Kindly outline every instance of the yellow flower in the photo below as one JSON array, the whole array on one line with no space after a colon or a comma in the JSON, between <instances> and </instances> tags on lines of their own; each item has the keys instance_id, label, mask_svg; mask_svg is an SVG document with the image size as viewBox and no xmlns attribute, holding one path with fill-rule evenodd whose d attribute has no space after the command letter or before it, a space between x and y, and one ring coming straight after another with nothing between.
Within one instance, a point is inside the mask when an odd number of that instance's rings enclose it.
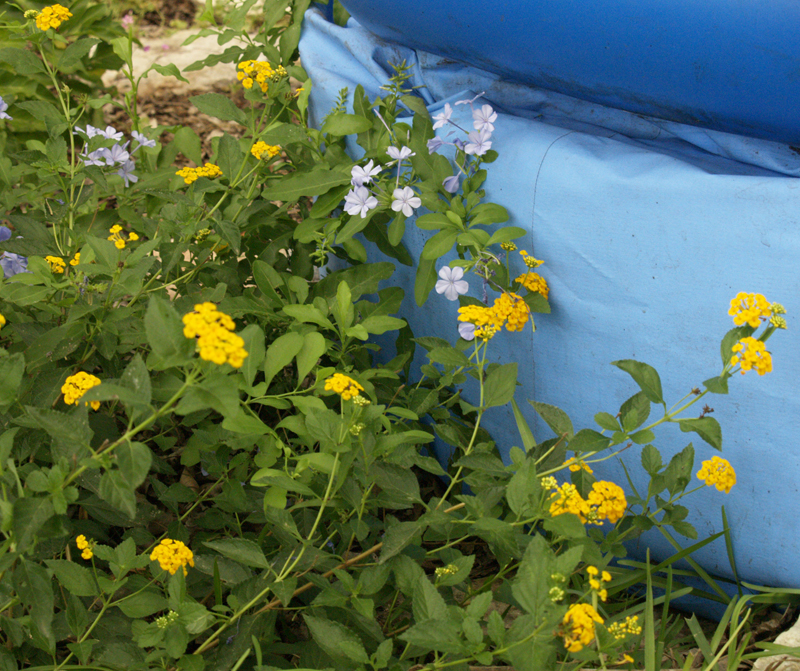
<instances>
[{"instance_id":1,"label":"yellow flower","mask_svg":"<svg viewBox=\"0 0 800 671\"><path fill-rule=\"evenodd\" d=\"M187 575L186 565L194 567L193 553L183 542L170 539L163 539L160 543L152 552L150 556L150 561L157 561L162 569L174 575L179 568L183 568L184 575Z\"/></svg>"},{"instance_id":2,"label":"yellow flower","mask_svg":"<svg viewBox=\"0 0 800 671\"><path fill-rule=\"evenodd\" d=\"M592 484L592 489L587 498L587 502L590 507L590 517L594 523L599 524L605 519L614 524L623 517L627 506L625 494L619 486L611 482L599 481Z\"/></svg>"},{"instance_id":3,"label":"yellow flower","mask_svg":"<svg viewBox=\"0 0 800 671\"><path fill-rule=\"evenodd\" d=\"M51 256L47 255L45 259L49 264L52 272L58 274L63 274L65 270L66 266L64 260L59 257Z\"/></svg>"},{"instance_id":4,"label":"yellow flower","mask_svg":"<svg viewBox=\"0 0 800 671\"><path fill-rule=\"evenodd\" d=\"M583 460L573 457L564 462L563 466L567 466L571 472L576 472L582 469L591 475L593 473L593 469L586 464Z\"/></svg>"},{"instance_id":5,"label":"yellow flower","mask_svg":"<svg viewBox=\"0 0 800 671\"><path fill-rule=\"evenodd\" d=\"M549 513L553 516L557 516L566 513L570 513L578 516L582 522L586 522L586 516L589 511L589 507L586 501L582 498L575 485L569 483L565 483L555 488L557 489L550 495L552 500L549 509Z\"/></svg>"},{"instance_id":6,"label":"yellow flower","mask_svg":"<svg viewBox=\"0 0 800 671\"><path fill-rule=\"evenodd\" d=\"M732 351L738 353L733 355L730 362L732 366L740 364L742 375L754 368L759 375L763 375L772 371L772 360L771 353L767 351L764 343L751 337L747 337L740 340L732 347Z\"/></svg>"},{"instance_id":7,"label":"yellow flower","mask_svg":"<svg viewBox=\"0 0 800 671\"><path fill-rule=\"evenodd\" d=\"M60 390L64 395L64 402L69 405L73 404L77 405L78 401L88 390L97 385L101 384L101 380L95 376L82 371L68 377ZM98 410L100 406L100 401L87 402L94 410Z\"/></svg>"},{"instance_id":8,"label":"yellow flower","mask_svg":"<svg viewBox=\"0 0 800 671\"><path fill-rule=\"evenodd\" d=\"M516 251L517 247L515 243L508 241L510 242L505 242L501 243L501 247L504 251L511 252Z\"/></svg>"},{"instance_id":9,"label":"yellow flower","mask_svg":"<svg viewBox=\"0 0 800 671\"><path fill-rule=\"evenodd\" d=\"M207 361L211 361L219 365L228 363L235 368L241 367L248 354L244 347L244 342L241 337L232 332L235 327L233 320L227 315L218 311L215 303L208 302L194 305L194 311L184 316L182 320L184 324L183 331L185 338L197 338L197 349L201 358Z\"/></svg>"},{"instance_id":10,"label":"yellow flower","mask_svg":"<svg viewBox=\"0 0 800 671\"><path fill-rule=\"evenodd\" d=\"M260 140L251 147L251 153L257 160L261 160L265 153L267 159L272 158L280 153L280 146L272 146Z\"/></svg>"},{"instance_id":11,"label":"yellow flower","mask_svg":"<svg viewBox=\"0 0 800 671\"><path fill-rule=\"evenodd\" d=\"M612 623L607 629L610 634L616 639L621 639L630 634L635 635L641 634L642 628L638 623L638 616L628 616L625 620Z\"/></svg>"},{"instance_id":12,"label":"yellow flower","mask_svg":"<svg viewBox=\"0 0 800 671\"><path fill-rule=\"evenodd\" d=\"M542 294L546 298L549 296L549 287L545 279L538 274L533 272L529 272L519 276L514 280L529 291Z\"/></svg>"},{"instance_id":13,"label":"yellow flower","mask_svg":"<svg viewBox=\"0 0 800 671\"><path fill-rule=\"evenodd\" d=\"M544 261L536 259L528 254L526 250L521 250L520 254L523 258L525 265L529 268L535 268L543 264Z\"/></svg>"},{"instance_id":14,"label":"yellow flower","mask_svg":"<svg viewBox=\"0 0 800 671\"><path fill-rule=\"evenodd\" d=\"M602 573L594 566L587 566L586 570L588 575L590 576L589 583L591 589L596 593L597 593L602 602L606 602L608 594L605 588L605 583L610 582L611 578L610 574L606 571L602 571ZM598 580L598 574L600 577Z\"/></svg>"},{"instance_id":15,"label":"yellow flower","mask_svg":"<svg viewBox=\"0 0 800 671\"><path fill-rule=\"evenodd\" d=\"M514 293L502 293L495 301L493 308L499 318L505 322L506 329L510 332L521 331L528 321L530 315L530 311L527 305L521 297Z\"/></svg>"},{"instance_id":16,"label":"yellow flower","mask_svg":"<svg viewBox=\"0 0 800 671\"><path fill-rule=\"evenodd\" d=\"M82 551L81 555L84 560L89 560L93 557L93 553L94 541L88 541L84 535L79 535L76 539L76 545L78 549Z\"/></svg>"},{"instance_id":17,"label":"yellow flower","mask_svg":"<svg viewBox=\"0 0 800 671\"><path fill-rule=\"evenodd\" d=\"M762 294L739 292L731 302L728 314L734 317L734 323L737 327L745 323L756 329L759 326L762 318L768 318L772 313L772 309L770 304Z\"/></svg>"},{"instance_id":18,"label":"yellow flower","mask_svg":"<svg viewBox=\"0 0 800 671\"><path fill-rule=\"evenodd\" d=\"M568 610L563 619L560 634L564 639L564 647L571 652L578 652L591 643L595 638L595 623L603 624L603 620L590 604L573 604Z\"/></svg>"},{"instance_id":19,"label":"yellow flower","mask_svg":"<svg viewBox=\"0 0 800 671\"><path fill-rule=\"evenodd\" d=\"M139 236L133 232L129 232L127 240L122 233L123 229L121 225L114 225L108 230L111 234L107 239L114 242L115 247L120 250L124 249L128 241L135 241L139 239Z\"/></svg>"},{"instance_id":20,"label":"yellow flower","mask_svg":"<svg viewBox=\"0 0 800 671\"><path fill-rule=\"evenodd\" d=\"M703 461L701 470L697 472L697 477L705 482L706 486L715 486L719 491L723 491L728 494L737 481L735 471L728 461L715 455L711 460Z\"/></svg>"},{"instance_id":21,"label":"yellow flower","mask_svg":"<svg viewBox=\"0 0 800 671\"><path fill-rule=\"evenodd\" d=\"M7 321L5 317L1 314L0 315L0 329L2 329L7 323Z\"/></svg>"},{"instance_id":22,"label":"yellow flower","mask_svg":"<svg viewBox=\"0 0 800 671\"><path fill-rule=\"evenodd\" d=\"M327 379L324 388L327 391L333 391L339 395L345 402L360 395L359 392L364 390L363 386L353 379L340 373L336 373Z\"/></svg>"},{"instance_id":23,"label":"yellow flower","mask_svg":"<svg viewBox=\"0 0 800 671\"><path fill-rule=\"evenodd\" d=\"M237 78L241 81L243 86L248 89L252 88L253 84L257 82L263 93L268 92L268 81L276 82L287 76L287 71L280 65L274 68L266 61L247 60L238 64Z\"/></svg>"},{"instance_id":24,"label":"yellow flower","mask_svg":"<svg viewBox=\"0 0 800 671\"><path fill-rule=\"evenodd\" d=\"M66 8L59 4L54 5L46 7L36 16L36 25L41 31L46 31L50 28L58 29L62 22L66 21L74 15Z\"/></svg>"},{"instance_id":25,"label":"yellow flower","mask_svg":"<svg viewBox=\"0 0 800 671\"><path fill-rule=\"evenodd\" d=\"M77 266L80 262L80 252L76 252L74 258L69 261L69 263L72 267Z\"/></svg>"},{"instance_id":26,"label":"yellow flower","mask_svg":"<svg viewBox=\"0 0 800 671\"><path fill-rule=\"evenodd\" d=\"M185 167L177 171L175 174L183 178L186 185L191 184L200 177L206 177L210 179L216 177L221 176L222 172L219 166L207 162L204 166L193 168Z\"/></svg>"}]
</instances>

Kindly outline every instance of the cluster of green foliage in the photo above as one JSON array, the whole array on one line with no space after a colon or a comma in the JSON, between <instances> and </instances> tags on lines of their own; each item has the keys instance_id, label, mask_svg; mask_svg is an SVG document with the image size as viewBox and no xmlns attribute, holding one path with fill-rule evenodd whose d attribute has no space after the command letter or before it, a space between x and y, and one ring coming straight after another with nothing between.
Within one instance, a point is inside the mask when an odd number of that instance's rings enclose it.
<instances>
[{"instance_id":1,"label":"cluster of green foliage","mask_svg":"<svg viewBox=\"0 0 800 671\"><path fill-rule=\"evenodd\" d=\"M242 133L215 139L211 158L201 155L201 138L188 127L143 128L136 110L136 87L144 73L132 72L132 37L104 24L104 8L78 0L62 29L42 32L19 10L3 16L0 87L15 121L4 125L7 134L28 113L37 137L16 136L0 161L0 203L13 234L1 250L27 257L27 271L0 281L0 669L354 669L429 670L508 662L520 671L625 663L625 654L652 668L671 625L654 634L653 605L690 592L673 578L672 563L713 539L706 539L657 566L612 561L626 557L624 542L655 526L679 547L671 532L696 539L681 500L694 474L692 444L663 465L652 428L672 421L719 449L722 437L715 419L682 419L682 413L708 391L722 393L730 376L730 346L754 330L744 326L723 341L723 373L702 392L668 410L657 371L637 361L615 362L641 388L614 415L598 414L599 428L575 431L566 414L550 405L533 403L555 436L537 443L514 400L517 366L491 363L491 339L453 342L412 332L397 314L405 292L391 283L395 262L369 260L364 237L398 263L415 264L403 242L407 218L391 209L388 196L364 218L341 211L355 162L346 151L348 137L362 148L364 161L385 162L387 148L405 144L414 151L407 170L380 179L414 186L428 212L415 224L433 232L417 265L416 302L428 300L441 257L456 250L455 266L479 273L498 294L521 290L496 247L521 235L501 205L486 202L482 186L494 153L475 158L457 194L442 188L451 162L426 148L435 131L422 101L406 88L402 66L385 97L371 101L360 88L316 130L306 125L310 81L296 61L301 19L310 1L267 2L259 35L242 33L253 0L236 7L216 32L223 43L241 35L247 41L192 67L268 58L273 72L266 93L257 85L245 90L245 108L214 92L191 99L202 112L239 125ZM564 465L569 452L579 465L611 458L628 442L641 446L641 464L651 477L648 491L629 495L624 516L602 527L555 508L548 476L568 474L582 502L597 484L589 469ZM232 318L247 355L240 367L202 359L181 320L205 302ZM108 101L125 108L136 136L136 182L87 157L111 145L84 130ZM481 423L485 412L511 403L521 439L506 465ZM133 90L122 99L97 89L102 69L119 66L128 74ZM584 632L570 618L577 604L589 607L603 620L583 646L564 644ZM153 552L168 538L190 549L191 559L168 571ZM200 167L208 159L222 173L186 181L175 173L179 155ZM63 390L80 371L101 381L67 406ZM627 590L644 579L667 588L665 596L639 603ZM638 632L614 637L612 625L640 615L649 643L641 649ZM376 364L374 336L395 334L396 358ZM359 385L359 403L338 393L328 383L338 372ZM445 467L424 451L437 437L455 450ZM533 291L524 297L526 312L548 312L547 299ZM486 549L483 580L474 580L475 544ZM259 142L282 150L273 158L257 158L250 150ZM336 256L340 266L315 282L315 268ZM456 391L470 381L478 391L472 403ZM428 359L418 374L411 364L418 346ZM719 600L731 599L696 564ZM613 576L597 587L590 566ZM647 424L652 406L664 408L662 417ZM278 66L304 86L294 90ZM727 618L742 621L738 600ZM462 307L480 303L461 296ZM176 68L158 70L181 78Z\"/></svg>"}]
</instances>

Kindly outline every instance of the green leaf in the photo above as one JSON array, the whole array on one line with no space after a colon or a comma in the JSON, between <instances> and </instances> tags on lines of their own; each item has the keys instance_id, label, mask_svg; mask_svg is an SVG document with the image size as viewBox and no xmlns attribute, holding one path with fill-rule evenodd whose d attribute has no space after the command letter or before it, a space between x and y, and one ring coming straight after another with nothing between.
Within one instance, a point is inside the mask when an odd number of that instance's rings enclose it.
<instances>
[{"instance_id":1,"label":"green leaf","mask_svg":"<svg viewBox=\"0 0 800 671\"><path fill-rule=\"evenodd\" d=\"M531 614L536 622L541 619L541 612L549 601L550 577L551 573L552 553L543 537L537 534L533 538L527 547L512 585L512 594L525 613Z\"/></svg>"},{"instance_id":2,"label":"green leaf","mask_svg":"<svg viewBox=\"0 0 800 671\"><path fill-rule=\"evenodd\" d=\"M629 436L632 442L636 444L643 445L651 442L655 439L655 435L653 431L648 429L644 429L634 433Z\"/></svg>"},{"instance_id":3,"label":"green leaf","mask_svg":"<svg viewBox=\"0 0 800 671\"><path fill-rule=\"evenodd\" d=\"M18 352L10 356L0 359L0 408L7 410L17 399L17 394L23 378L25 367L25 360L23 354Z\"/></svg>"},{"instance_id":4,"label":"green leaf","mask_svg":"<svg viewBox=\"0 0 800 671\"><path fill-rule=\"evenodd\" d=\"M704 385L709 392L719 394L728 394L728 383L729 375L722 375L717 377L713 377L703 382Z\"/></svg>"},{"instance_id":5,"label":"green leaf","mask_svg":"<svg viewBox=\"0 0 800 671\"><path fill-rule=\"evenodd\" d=\"M320 130L323 133L338 136L343 136L355 134L372 129L373 125L372 120L366 118L358 115L341 112L328 116Z\"/></svg>"},{"instance_id":6,"label":"green leaf","mask_svg":"<svg viewBox=\"0 0 800 671\"><path fill-rule=\"evenodd\" d=\"M247 125L247 117L244 111L238 108L228 96L216 93L207 93L190 97L190 101L202 112L216 118L225 121L233 121L245 126Z\"/></svg>"},{"instance_id":7,"label":"green leaf","mask_svg":"<svg viewBox=\"0 0 800 671\"><path fill-rule=\"evenodd\" d=\"M642 425L646 421L650 414L651 408L651 402L644 393L640 391L635 394L621 405L620 410L620 417L622 426L625 431L631 431Z\"/></svg>"},{"instance_id":8,"label":"green leaf","mask_svg":"<svg viewBox=\"0 0 800 671\"><path fill-rule=\"evenodd\" d=\"M125 441L116 448L115 452L120 472L127 483L133 488L135 488L142 484L150 469L152 461L152 454L149 448L143 443Z\"/></svg>"},{"instance_id":9,"label":"green leaf","mask_svg":"<svg viewBox=\"0 0 800 671\"><path fill-rule=\"evenodd\" d=\"M430 351L427 356L432 363L438 363L448 367L467 367L471 366L469 359L464 353L450 346L436 348Z\"/></svg>"},{"instance_id":10,"label":"green leaf","mask_svg":"<svg viewBox=\"0 0 800 671\"><path fill-rule=\"evenodd\" d=\"M483 405L485 408L505 405L513 398L517 383L517 363L510 363L498 366L493 369L486 378L484 382L484 390Z\"/></svg>"},{"instance_id":11,"label":"green leaf","mask_svg":"<svg viewBox=\"0 0 800 671\"><path fill-rule=\"evenodd\" d=\"M314 285L312 292L313 297L324 297L331 307L340 282L345 281L350 289L353 302L357 301L364 295L377 293L380 282L389 278L395 272L395 264L390 262L381 262L377 263L364 264L333 272Z\"/></svg>"},{"instance_id":12,"label":"green leaf","mask_svg":"<svg viewBox=\"0 0 800 671\"><path fill-rule=\"evenodd\" d=\"M506 494L508 505L517 518L525 518L536 510L537 503L541 495L541 488L534 459L526 459L521 465L508 484Z\"/></svg>"},{"instance_id":13,"label":"green leaf","mask_svg":"<svg viewBox=\"0 0 800 671\"><path fill-rule=\"evenodd\" d=\"M54 651L55 641L52 629L54 598L51 579L43 567L20 556L13 574L14 588L31 615L31 620L38 632L47 643L50 649Z\"/></svg>"},{"instance_id":14,"label":"green leaf","mask_svg":"<svg viewBox=\"0 0 800 671\"><path fill-rule=\"evenodd\" d=\"M450 620L426 620L417 623L399 636L400 639L426 652L434 650L445 653L465 653L465 647L460 640L461 628L454 622Z\"/></svg>"},{"instance_id":15,"label":"green leaf","mask_svg":"<svg viewBox=\"0 0 800 671\"><path fill-rule=\"evenodd\" d=\"M122 600L118 605L121 611L129 618L136 619L147 617L161 611L166 610L168 606L167 601L163 596L154 590L147 590L134 594Z\"/></svg>"},{"instance_id":16,"label":"green leaf","mask_svg":"<svg viewBox=\"0 0 800 671\"><path fill-rule=\"evenodd\" d=\"M421 307L426 301L431 291L434 287L437 281L437 274L434 260L429 260L421 257L418 261L418 267L416 275L414 292L416 304Z\"/></svg>"},{"instance_id":17,"label":"green leaf","mask_svg":"<svg viewBox=\"0 0 800 671\"><path fill-rule=\"evenodd\" d=\"M400 96L400 102L413 112L430 119L430 116L424 99L416 95L410 94Z\"/></svg>"},{"instance_id":18,"label":"green leaf","mask_svg":"<svg viewBox=\"0 0 800 671\"><path fill-rule=\"evenodd\" d=\"M62 52L57 64L57 68L63 72L67 72L74 68L76 65L80 65L80 61L88 54L94 45L98 44L101 40L94 38L82 38L71 44Z\"/></svg>"},{"instance_id":19,"label":"green leaf","mask_svg":"<svg viewBox=\"0 0 800 671\"><path fill-rule=\"evenodd\" d=\"M509 214L505 207L494 203L481 203L471 210L470 215L470 226L491 224L498 223L503 223L509 219ZM523 235L526 233L523 230Z\"/></svg>"},{"instance_id":20,"label":"green leaf","mask_svg":"<svg viewBox=\"0 0 800 671\"><path fill-rule=\"evenodd\" d=\"M656 370L651 366L647 364L633 360L619 360L611 363L631 375L631 376L651 402L658 403L663 403L663 393L660 378Z\"/></svg>"},{"instance_id":21,"label":"green leaf","mask_svg":"<svg viewBox=\"0 0 800 671\"><path fill-rule=\"evenodd\" d=\"M540 416L557 436L567 435L567 439L571 438L573 434L573 425L567 414L563 410L552 405L528 400Z\"/></svg>"},{"instance_id":22,"label":"green leaf","mask_svg":"<svg viewBox=\"0 0 800 671\"><path fill-rule=\"evenodd\" d=\"M0 49L0 61L10 64L16 72L23 74L45 73L46 71L42 61L32 52L21 48L8 48Z\"/></svg>"},{"instance_id":23,"label":"green leaf","mask_svg":"<svg viewBox=\"0 0 800 671\"><path fill-rule=\"evenodd\" d=\"M430 581L426 578L418 582L414 590L412 602L412 608L414 619L418 622L425 620L443 620L447 618L447 605L442 596Z\"/></svg>"},{"instance_id":24,"label":"green leaf","mask_svg":"<svg viewBox=\"0 0 800 671\"><path fill-rule=\"evenodd\" d=\"M707 443L716 449L721 451L722 441L721 428L717 420L712 417L707 416L702 418L678 420L681 431L686 432L695 432Z\"/></svg>"},{"instance_id":25,"label":"green leaf","mask_svg":"<svg viewBox=\"0 0 800 671\"><path fill-rule=\"evenodd\" d=\"M698 537L697 531L693 525L685 521L676 521L672 523L673 529L679 534L683 536L692 540L696 540Z\"/></svg>"},{"instance_id":26,"label":"green leaf","mask_svg":"<svg viewBox=\"0 0 800 671\"><path fill-rule=\"evenodd\" d=\"M217 148L217 157L216 161L224 175L232 176L236 175L244 158L244 154L240 148L239 141L227 133L224 133L220 138Z\"/></svg>"},{"instance_id":27,"label":"green leaf","mask_svg":"<svg viewBox=\"0 0 800 671\"><path fill-rule=\"evenodd\" d=\"M345 658L359 664L365 665L369 663L369 657L360 640L351 630L336 622L321 617L317 617L307 614L303 614L303 618L315 643L327 654L336 659Z\"/></svg>"},{"instance_id":28,"label":"green leaf","mask_svg":"<svg viewBox=\"0 0 800 671\"><path fill-rule=\"evenodd\" d=\"M390 244L395 246L399 245L402 240L405 233L405 228L406 218L402 213L398 213L392 221L388 228L388 240Z\"/></svg>"},{"instance_id":29,"label":"green leaf","mask_svg":"<svg viewBox=\"0 0 800 671\"><path fill-rule=\"evenodd\" d=\"M385 531L380 557L377 564L384 564L390 559L398 554L410 544L420 535L424 528L421 523L414 521L401 522L390 527Z\"/></svg>"},{"instance_id":30,"label":"green leaf","mask_svg":"<svg viewBox=\"0 0 800 671\"><path fill-rule=\"evenodd\" d=\"M134 519L136 515L136 499L134 489L128 482L120 471L112 470L104 473L101 477L98 493L100 497L110 503L113 507L127 515L130 519Z\"/></svg>"},{"instance_id":31,"label":"green leaf","mask_svg":"<svg viewBox=\"0 0 800 671\"><path fill-rule=\"evenodd\" d=\"M323 167L307 173L296 174L288 177L282 177L270 183L263 193L262 198L270 201L295 202L304 197L318 196L326 193L336 187L349 183L351 178L350 174L328 169Z\"/></svg>"},{"instance_id":32,"label":"green leaf","mask_svg":"<svg viewBox=\"0 0 800 671\"><path fill-rule=\"evenodd\" d=\"M81 597L89 597L98 595L98 589L89 569L79 565L72 561L55 559L57 560L46 560L46 564L54 573L59 582L67 591L76 596Z\"/></svg>"},{"instance_id":33,"label":"green leaf","mask_svg":"<svg viewBox=\"0 0 800 671\"><path fill-rule=\"evenodd\" d=\"M684 490L692 478L692 469L694 461L694 449L691 443L680 452L673 456L663 474L665 486L672 496Z\"/></svg>"},{"instance_id":34,"label":"green leaf","mask_svg":"<svg viewBox=\"0 0 800 671\"><path fill-rule=\"evenodd\" d=\"M191 360L191 355L194 343L183 335L183 325L181 319L171 304L166 300L154 295L150 300L144 318L145 332L152 351L149 363L151 367L161 370L175 366L186 364Z\"/></svg>"},{"instance_id":35,"label":"green leaf","mask_svg":"<svg viewBox=\"0 0 800 671\"><path fill-rule=\"evenodd\" d=\"M600 412L594 415L595 422L604 430L615 431L620 431L621 428L617 419L609 413L604 412Z\"/></svg>"},{"instance_id":36,"label":"green leaf","mask_svg":"<svg viewBox=\"0 0 800 671\"><path fill-rule=\"evenodd\" d=\"M289 365L294 358L303 348L305 341L304 337L300 334L296 332L288 332L278 338L271 344L267 350L264 365L264 369L267 385L269 385L274 376L285 367Z\"/></svg>"},{"instance_id":37,"label":"green leaf","mask_svg":"<svg viewBox=\"0 0 800 671\"><path fill-rule=\"evenodd\" d=\"M256 324L250 324L238 334L244 341L244 347L248 354L244 361L241 371L245 381L248 386L252 386L256 374L263 364L266 349L264 333L261 327Z\"/></svg>"},{"instance_id":38,"label":"green leaf","mask_svg":"<svg viewBox=\"0 0 800 671\"><path fill-rule=\"evenodd\" d=\"M302 347L296 356L296 359L299 383L302 383L327 350L327 345L324 337L319 333L315 331L305 334Z\"/></svg>"},{"instance_id":39,"label":"green leaf","mask_svg":"<svg viewBox=\"0 0 800 671\"><path fill-rule=\"evenodd\" d=\"M164 76L173 77L185 83L189 83L189 80L182 75L176 65L172 63L163 64L153 63L143 75L146 78L150 70L152 70Z\"/></svg>"},{"instance_id":40,"label":"green leaf","mask_svg":"<svg viewBox=\"0 0 800 671\"><path fill-rule=\"evenodd\" d=\"M493 233L487 243L487 246L494 244L499 244L522 237L527 234L528 231L524 228L512 226L507 226L499 229Z\"/></svg>"},{"instance_id":41,"label":"green leaf","mask_svg":"<svg viewBox=\"0 0 800 671\"><path fill-rule=\"evenodd\" d=\"M591 429L582 429L573 436L569 441L569 448L577 453L582 453L586 452L591 453L597 452L602 450L609 446L611 439Z\"/></svg>"},{"instance_id":42,"label":"green leaf","mask_svg":"<svg viewBox=\"0 0 800 671\"><path fill-rule=\"evenodd\" d=\"M255 542L245 539L231 539L211 541L205 541L204 545L224 556L246 566L259 569L264 569L269 568L269 563L260 547Z\"/></svg>"},{"instance_id":43,"label":"green leaf","mask_svg":"<svg viewBox=\"0 0 800 671\"><path fill-rule=\"evenodd\" d=\"M519 431L523 447L526 453L532 451L536 446L536 442L533 433L515 400L512 397L511 403L518 430Z\"/></svg>"},{"instance_id":44,"label":"green leaf","mask_svg":"<svg viewBox=\"0 0 800 671\"><path fill-rule=\"evenodd\" d=\"M662 458L660 452L652 445L647 445L642 449L641 460L643 469L651 476L655 475L660 469L662 465Z\"/></svg>"},{"instance_id":45,"label":"green leaf","mask_svg":"<svg viewBox=\"0 0 800 671\"><path fill-rule=\"evenodd\" d=\"M424 245L421 258L425 260L434 261L448 253L452 248L460 233L456 230L444 229L433 235Z\"/></svg>"},{"instance_id":46,"label":"green leaf","mask_svg":"<svg viewBox=\"0 0 800 671\"><path fill-rule=\"evenodd\" d=\"M752 336L756 329L746 324L741 326L733 328L726 333L721 342L720 350L723 367L729 364L733 354L732 348L738 341L746 337Z\"/></svg>"},{"instance_id":47,"label":"green leaf","mask_svg":"<svg viewBox=\"0 0 800 671\"><path fill-rule=\"evenodd\" d=\"M55 513L50 498L40 497L17 498L13 505L13 528L17 551L22 552L32 549L34 539L41 528Z\"/></svg>"},{"instance_id":48,"label":"green leaf","mask_svg":"<svg viewBox=\"0 0 800 671\"><path fill-rule=\"evenodd\" d=\"M152 399L152 392L150 376L146 366L140 354L136 352L120 378L120 384L132 390L136 395L138 405L143 406L148 406Z\"/></svg>"}]
</instances>

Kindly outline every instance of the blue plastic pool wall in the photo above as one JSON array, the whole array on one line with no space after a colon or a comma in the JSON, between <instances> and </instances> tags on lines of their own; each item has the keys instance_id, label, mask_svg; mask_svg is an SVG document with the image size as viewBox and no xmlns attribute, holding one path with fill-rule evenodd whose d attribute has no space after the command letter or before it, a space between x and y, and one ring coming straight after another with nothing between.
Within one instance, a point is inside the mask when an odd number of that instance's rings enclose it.
<instances>
[{"instance_id":1,"label":"blue plastic pool wall","mask_svg":"<svg viewBox=\"0 0 800 671\"><path fill-rule=\"evenodd\" d=\"M621 403L638 390L630 378L608 362L631 358L650 363L660 371L669 404L720 371L719 339L732 325L726 309L738 291L755 291L788 307L789 331L776 334L769 343L775 361L775 372L760 378L753 373L731 380L731 394L706 398L723 428L723 454L736 468L739 483L728 496L707 487L692 497L690 518L701 538L721 530L720 505L725 503L741 577L751 582L781 586L800 585L798 518L800 459L795 439L800 397L796 380L800 351L793 315L800 310L799 233L800 193L800 157L785 145L690 127L622 112L509 81L490 72L381 40L351 21L346 28L335 27L313 10L308 14L301 45L302 62L314 81L310 112L318 123L334 103L340 89L361 84L374 99L391 74L391 63L406 59L432 114L448 103L479 93L500 112L493 141L500 158L488 168L487 199L508 207L512 224L530 231L519 245L546 262L539 271L550 283L552 314L536 316L537 332L504 334L491 342L497 361L520 363L517 399L540 441L551 435L525 401L531 398L566 409L576 428L595 427L592 417L598 410L616 414ZM433 293L423 309L412 303L414 269L399 266L392 281L407 289L403 313L417 335L436 335L456 341L456 305ZM692 441L699 461L717 453L696 436L667 425L658 429L656 443L666 459ZM487 425L504 457L519 440L510 409L502 408L487 414ZM697 553L697 560L713 574L731 576L724 544L718 540ZM637 487L647 485L636 446L624 455ZM408 226L405 243L416 258L430 233ZM609 460L595 469L599 478L626 482L620 465ZM672 549L656 535L646 537L655 557L672 555ZM469 125L469 108L458 106L455 114ZM481 286L471 277L471 294L480 298Z\"/></svg>"}]
</instances>

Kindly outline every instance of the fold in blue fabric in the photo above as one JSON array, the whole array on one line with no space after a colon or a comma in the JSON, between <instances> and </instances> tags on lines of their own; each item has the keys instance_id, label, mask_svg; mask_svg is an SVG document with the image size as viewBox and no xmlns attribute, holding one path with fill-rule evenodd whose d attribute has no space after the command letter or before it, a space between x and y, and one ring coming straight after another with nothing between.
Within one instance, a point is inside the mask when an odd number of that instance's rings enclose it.
<instances>
[{"instance_id":1,"label":"fold in blue fabric","mask_svg":"<svg viewBox=\"0 0 800 671\"><path fill-rule=\"evenodd\" d=\"M734 465L740 481L728 496L708 487L691 496L689 519L703 538L721 530L720 504L725 504L740 575L749 582L793 587L800 583L798 517L800 458L793 449L800 398L795 372L800 370L800 341L791 315L800 312L800 229L800 157L787 146L632 114L507 81L495 74L379 39L352 21L345 27L333 26L317 11L308 12L300 45L302 61L313 81L310 112L317 124L333 105L341 89L362 85L371 98L378 96L392 74L391 64L405 60L411 67L411 81L433 114L445 104L480 93L499 113L492 140L500 158L489 167L485 197L508 208L512 224L528 231L518 245L546 262L539 270L550 284L551 315L536 315L536 332L506 333L492 341L491 356L502 363L517 362L520 384L516 397L540 441L551 436L524 399L533 399L564 408L577 428L596 428L592 418L599 410L616 414L621 404L638 390L629 377L608 362L635 358L659 369L669 406L721 370L719 339L734 325L726 310L738 291L758 292L787 306L790 331L777 333L769 342L776 370L763 378L750 373L730 381L731 394L707 399L723 428L724 456ZM422 309L412 304L414 270L399 266L392 280L407 290L403 313L417 335L436 335L455 341L457 305L434 293ZM716 452L696 436L671 425L658 427L656 444L666 459L692 441L697 455L695 471ZM487 414L487 425L504 457L520 441L510 409L495 408ZM698 561L715 575L732 576L724 546L720 539L695 553ZM624 453L635 487L646 488L648 478L638 464L640 447L633 446ZM596 464L597 477L625 484L626 476L617 459ZM416 258L430 233L408 226L405 244ZM657 558L674 552L660 536L648 535L645 541ZM452 119L468 121L469 110L459 106ZM479 298L483 290L473 276L471 294Z\"/></svg>"}]
</instances>

